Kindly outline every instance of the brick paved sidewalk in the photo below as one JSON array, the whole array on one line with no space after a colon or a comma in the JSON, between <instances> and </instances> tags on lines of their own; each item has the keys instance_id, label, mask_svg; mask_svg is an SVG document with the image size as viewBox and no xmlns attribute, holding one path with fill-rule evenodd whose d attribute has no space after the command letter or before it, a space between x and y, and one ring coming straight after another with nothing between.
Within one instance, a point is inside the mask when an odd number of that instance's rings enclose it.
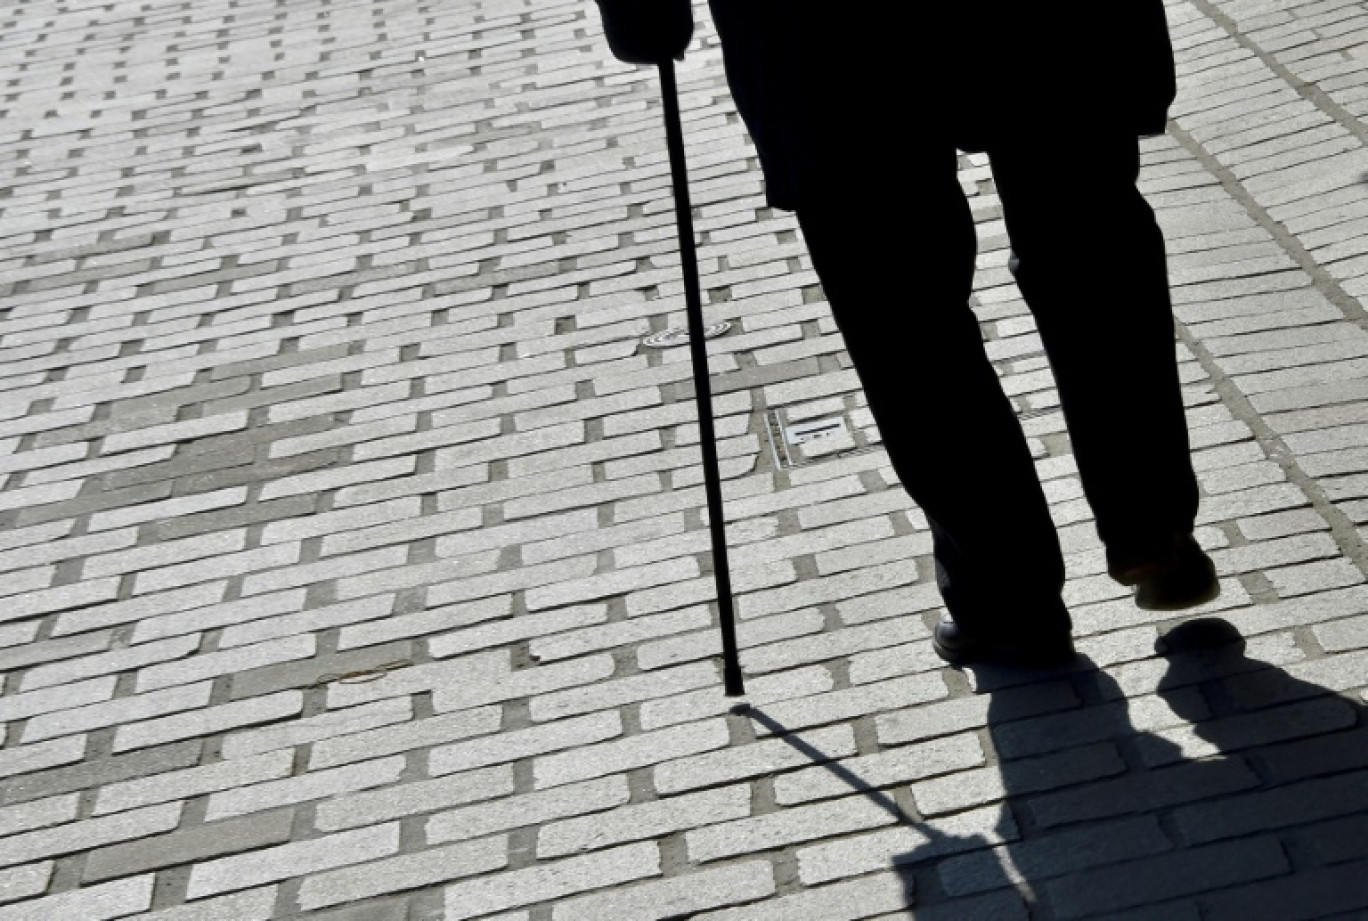
<instances>
[{"instance_id":1,"label":"brick paved sidewalk","mask_svg":"<svg viewBox=\"0 0 1368 921\"><path fill-rule=\"evenodd\" d=\"M0 239L0 920L335 921L899 918L981 918L1368 918L1368 592L1363 528L1368 521L1368 10L1352 0L1172 0L1181 89L1170 134L1147 142L1143 182L1169 237L1180 355L1204 500L1199 536L1222 572L1223 598L1205 610L1246 640L1223 655L1155 643L1188 618L1140 612L1106 576L1038 340L1011 279L993 180L982 158L965 157L960 176L981 227L976 311L1032 441L1068 554L1070 601L1086 659L1073 669L1036 675L941 668L925 641L937 610L925 521L894 481L791 216L764 207L756 164L727 95L706 11L681 73L708 317L734 326L711 344L750 711L721 696L686 349L644 347L642 337L683 324L656 79L609 59L589 2L79 4L9 0L0 15ZM834 433L797 444L805 426Z\"/></svg>"}]
</instances>

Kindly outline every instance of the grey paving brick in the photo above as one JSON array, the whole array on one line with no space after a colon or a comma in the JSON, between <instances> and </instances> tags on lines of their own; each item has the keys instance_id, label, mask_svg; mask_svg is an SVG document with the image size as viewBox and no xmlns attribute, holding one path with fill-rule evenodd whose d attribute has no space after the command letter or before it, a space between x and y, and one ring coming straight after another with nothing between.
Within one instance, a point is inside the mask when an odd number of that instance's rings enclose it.
<instances>
[{"instance_id":1,"label":"grey paving brick","mask_svg":"<svg viewBox=\"0 0 1368 921\"><path fill-rule=\"evenodd\" d=\"M210 560L200 560L139 572L134 581L134 594L152 593L255 571L287 566L299 560L300 546L296 543L283 543L232 553L219 553ZM259 591L263 591L259 581L252 584Z\"/></svg>"},{"instance_id":2,"label":"grey paving brick","mask_svg":"<svg viewBox=\"0 0 1368 921\"><path fill-rule=\"evenodd\" d=\"M647 732L621 740L584 746L576 750L542 756L533 764L537 787L544 788L658 763L691 754L721 748L727 744L728 736L724 721L707 720L698 723Z\"/></svg>"},{"instance_id":3,"label":"grey paving brick","mask_svg":"<svg viewBox=\"0 0 1368 921\"><path fill-rule=\"evenodd\" d=\"M129 601L123 605L110 606L103 615L91 618L98 621L109 620L115 623L134 622L132 637L134 643L143 643L166 637L171 637L270 618L298 610L305 604L305 590L299 589L250 599L221 602L224 583L212 583ZM68 628L83 626L78 622L71 622Z\"/></svg>"},{"instance_id":4,"label":"grey paving brick","mask_svg":"<svg viewBox=\"0 0 1368 921\"><path fill-rule=\"evenodd\" d=\"M467 839L590 813L600 813L627 803L629 794L626 778L613 775L601 778L464 806L431 816L426 823L426 840L431 844Z\"/></svg>"},{"instance_id":5,"label":"grey paving brick","mask_svg":"<svg viewBox=\"0 0 1368 921\"><path fill-rule=\"evenodd\" d=\"M92 818L9 836L0 842L0 866L7 866L89 849L110 843L144 837L174 829L179 822L182 808L181 803L169 803L98 818Z\"/></svg>"},{"instance_id":6,"label":"grey paving brick","mask_svg":"<svg viewBox=\"0 0 1368 921\"><path fill-rule=\"evenodd\" d=\"M953 895L962 895L1029 881L1036 883L1055 877L1067 877L1085 869L1172 851L1173 845L1153 816L1141 816L1097 825L1057 832L1031 841L1021 841L989 850L977 850L943 859L939 864L938 873L946 891Z\"/></svg>"},{"instance_id":7,"label":"grey paving brick","mask_svg":"<svg viewBox=\"0 0 1368 921\"><path fill-rule=\"evenodd\" d=\"M207 705L211 691L210 684L204 683L174 688L131 697L108 699L108 694L102 695L103 701L56 712L38 715L28 720L23 733L23 742L29 743L114 725L121 725L131 720L142 719L155 715L188 710ZM111 687L116 678L112 677L91 679ZM23 695L12 699L21 700Z\"/></svg>"},{"instance_id":8,"label":"grey paving brick","mask_svg":"<svg viewBox=\"0 0 1368 921\"><path fill-rule=\"evenodd\" d=\"M502 719L500 707L487 707L469 710L321 739L313 745L309 765L314 770L367 759L390 753L407 751L492 733L499 729ZM359 707L345 712L359 712Z\"/></svg>"},{"instance_id":9,"label":"grey paving brick","mask_svg":"<svg viewBox=\"0 0 1368 921\"><path fill-rule=\"evenodd\" d=\"M212 794L207 800L205 818L209 821L266 810L280 806L290 806L311 800L341 796L369 788L397 782L406 765L403 756L393 756L246 786L239 786Z\"/></svg>"},{"instance_id":10,"label":"grey paving brick","mask_svg":"<svg viewBox=\"0 0 1368 921\"><path fill-rule=\"evenodd\" d=\"M38 800L34 800L15 806L11 806L0 809L0 834L9 835L68 822L76 819L78 810L77 797L73 795L65 795Z\"/></svg>"},{"instance_id":11,"label":"grey paving brick","mask_svg":"<svg viewBox=\"0 0 1368 921\"><path fill-rule=\"evenodd\" d=\"M538 830L538 857L554 857L645 838L660 837L671 833L747 817L751 815L751 798L749 786L742 784L657 801L620 807L602 815L569 819L544 825Z\"/></svg>"},{"instance_id":12,"label":"grey paving brick","mask_svg":"<svg viewBox=\"0 0 1368 921\"><path fill-rule=\"evenodd\" d=\"M133 723L123 723L115 732L114 751L123 751L212 734L242 726L279 720L298 714L302 708L302 695L295 691L283 691L277 694L203 708ZM190 689L204 687L208 685L188 685Z\"/></svg>"},{"instance_id":13,"label":"grey paving brick","mask_svg":"<svg viewBox=\"0 0 1368 921\"><path fill-rule=\"evenodd\" d=\"M621 718L616 709L524 729L505 731L499 734L437 747L428 754L429 773L436 775L453 773L567 749L573 749L621 736L623 730Z\"/></svg>"},{"instance_id":14,"label":"grey paving brick","mask_svg":"<svg viewBox=\"0 0 1368 921\"><path fill-rule=\"evenodd\" d=\"M894 912L911 905L907 891L909 884L896 873L880 873L854 880L804 890L744 906L696 915L699 921L759 921L770 918L782 918L794 921L851 921L873 917L880 912Z\"/></svg>"},{"instance_id":15,"label":"grey paving brick","mask_svg":"<svg viewBox=\"0 0 1368 921\"><path fill-rule=\"evenodd\" d=\"M318 804L315 814L315 824L320 830L334 831L392 820L406 816L435 811L466 803L506 796L514 791L512 765L501 765L429 780L415 781L379 790L351 794L345 798Z\"/></svg>"},{"instance_id":16,"label":"grey paving brick","mask_svg":"<svg viewBox=\"0 0 1368 921\"><path fill-rule=\"evenodd\" d=\"M328 712L271 726L244 730L227 735L220 744L221 756L226 759L244 758L257 754L340 737L410 720L413 714L412 702L405 697L377 702L340 711Z\"/></svg>"},{"instance_id":17,"label":"grey paving brick","mask_svg":"<svg viewBox=\"0 0 1368 921\"><path fill-rule=\"evenodd\" d=\"M997 807L988 807L918 824L870 832L799 847L796 853L801 880L807 887L885 869L892 865L931 859L993 846L1019 837L1015 823Z\"/></svg>"},{"instance_id":18,"label":"grey paving brick","mask_svg":"<svg viewBox=\"0 0 1368 921\"><path fill-rule=\"evenodd\" d=\"M100 676L70 683L63 687L41 687L37 689L0 698L0 721L12 721L40 716L110 700L113 696L117 679L112 676Z\"/></svg>"},{"instance_id":19,"label":"grey paving brick","mask_svg":"<svg viewBox=\"0 0 1368 921\"><path fill-rule=\"evenodd\" d=\"M884 805L861 795L818 804L792 807L778 813L756 816L693 829L684 835L690 858L699 862L779 847L893 823L897 819Z\"/></svg>"},{"instance_id":20,"label":"grey paving brick","mask_svg":"<svg viewBox=\"0 0 1368 921\"><path fill-rule=\"evenodd\" d=\"M1091 913L1115 911L1162 899L1183 896L1287 872L1290 866L1276 839L1266 836L1151 857L1118 866L1091 871L1065 884L1055 883L1049 886L1050 895L1061 917L1077 917Z\"/></svg>"},{"instance_id":21,"label":"grey paving brick","mask_svg":"<svg viewBox=\"0 0 1368 921\"><path fill-rule=\"evenodd\" d=\"M390 856L399 851L399 831L397 823L383 825L301 841L296 841L247 853L196 863L190 872L187 894L193 899Z\"/></svg>"},{"instance_id":22,"label":"grey paving brick","mask_svg":"<svg viewBox=\"0 0 1368 921\"><path fill-rule=\"evenodd\" d=\"M141 921L267 921L271 917L276 899L277 887L273 885L217 898L204 899L138 916Z\"/></svg>"},{"instance_id":23,"label":"grey paving brick","mask_svg":"<svg viewBox=\"0 0 1368 921\"><path fill-rule=\"evenodd\" d=\"M0 870L0 904L26 899L43 893L48 887L55 863L49 860L33 864Z\"/></svg>"},{"instance_id":24,"label":"grey paving brick","mask_svg":"<svg viewBox=\"0 0 1368 921\"><path fill-rule=\"evenodd\" d=\"M184 769L162 772L143 777L106 783L96 794L94 815L102 815L172 801L188 799L221 790L229 790L239 787L287 777L292 773L293 759L288 751L274 751L252 757L210 763Z\"/></svg>"},{"instance_id":25,"label":"grey paving brick","mask_svg":"<svg viewBox=\"0 0 1368 921\"><path fill-rule=\"evenodd\" d=\"M146 666L137 672L136 689L141 693L171 686L196 682L279 662L307 658L315 654L316 639L312 634L293 636L216 652L199 654L187 659Z\"/></svg>"},{"instance_id":26,"label":"grey paving brick","mask_svg":"<svg viewBox=\"0 0 1368 921\"><path fill-rule=\"evenodd\" d=\"M193 863L230 854L250 851L287 842L290 838L293 816L287 811L278 812L181 829L172 833L93 850L87 856L83 876L84 880L99 881L167 867Z\"/></svg>"},{"instance_id":27,"label":"grey paving brick","mask_svg":"<svg viewBox=\"0 0 1368 921\"><path fill-rule=\"evenodd\" d=\"M0 918L4 921L68 921L74 917L95 921L123 917L147 909L152 901L154 878L151 874L75 890L0 908Z\"/></svg>"},{"instance_id":28,"label":"grey paving brick","mask_svg":"<svg viewBox=\"0 0 1368 921\"><path fill-rule=\"evenodd\" d=\"M218 645L221 650L258 643L275 638L314 633L341 626L344 631L352 624L386 618L394 605L394 596L383 594L288 614L278 613L255 618L247 622L226 626L219 636ZM304 590L287 590L280 593L259 597L261 604L280 602L281 607L288 610L303 605ZM296 604L289 604L287 599L299 599ZM239 610L248 610L244 604Z\"/></svg>"},{"instance_id":29,"label":"grey paving brick","mask_svg":"<svg viewBox=\"0 0 1368 921\"><path fill-rule=\"evenodd\" d=\"M505 909L546 901L560 901L571 895L657 875L660 871L660 858L655 844L642 843L564 859L527 868L498 873L450 885L445 890L446 917L452 921L481 916Z\"/></svg>"},{"instance_id":30,"label":"grey paving brick","mask_svg":"<svg viewBox=\"0 0 1368 921\"><path fill-rule=\"evenodd\" d=\"M967 770L983 764L986 758L978 737L970 732L927 741L913 746L859 757L843 757L840 763L842 775L822 766L810 767L774 778L775 799L778 804L787 805L849 794L851 776L870 787L885 787L942 775L947 787L952 779L961 779L966 787L971 786L975 771ZM912 784L914 795L932 781ZM984 796L971 805L992 801L993 796Z\"/></svg>"},{"instance_id":31,"label":"grey paving brick","mask_svg":"<svg viewBox=\"0 0 1368 921\"><path fill-rule=\"evenodd\" d=\"M479 706L495 702L549 693L563 689L600 682L609 677L615 669L611 656L601 654L581 659L490 675L489 680L477 683L469 680L457 685L446 685L433 689L433 706L440 713ZM474 657L467 657L457 662L469 663Z\"/></svg>"},{"instance_id":32,"label":"grey paving brick","mask_svg":"<svg viewBox=\"0 0 1368 921\"><path fill-rule=\"evenodd\" d=\"M356 901L384 893L424 887L449 880L503 868L508 863L507 842L499 837L480 841L457 844L373 862L363 867L329 871L305 878L300 890L299 903L305 909Z\"/></svg>"},{"instance_id":33,"label":"grey paving brick","mask_svg":"<svg viewBox=\"0 0 1368 921\"><path fill-rule=\"evenodd\" d=\"M560 901L556 904L552 916L555 921L609 917L667 917L688 914L724 905L764 898L776 891L772 867L766 861L750 861L703 871Z\"/></svg>"},{"instance_id":34,"label":"grey paving brick","mask_svg":"<svg viewBox=\"0 0 1368 921\"><path fill-rule=\"evenodd\" d=\"M392 697L428 691L433 692L459 682L473 684L477 690L471 693L483 694L485 686L492 681L510 674L511 660L508 650L491 650L453 661L436 662L394 668L375 680L358 683L332 683L328 690L328 707L348 707Z\"/></svg>"},{"instance_id":35,"label":"grey paving brick","mask_svg":"<svg viewBox=\"0 0 1368 921\"><path fill-rule=\"evenodd\" d=\"M644 729L656 729L727 713L734 704L714 687L644 702L640 707L639 716ZM755 677L747 682L747 698L753 705L763 705L823 693L831 690L835 683L832 673L823 666L810 666L772 675Z\"/></svg>"}]
</instances>

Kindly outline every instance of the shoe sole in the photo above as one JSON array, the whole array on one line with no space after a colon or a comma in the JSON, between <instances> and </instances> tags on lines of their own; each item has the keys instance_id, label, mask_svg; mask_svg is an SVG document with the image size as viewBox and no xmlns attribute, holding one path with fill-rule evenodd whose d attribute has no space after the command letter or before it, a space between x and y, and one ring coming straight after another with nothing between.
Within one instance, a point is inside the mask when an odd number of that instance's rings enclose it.
<instances>
[{"instance_id":1,"label":"shoe sole","mask_svg":"<svg viewBox=\"0 0 1368 921\"><path fill-rule=\"evenodd\" d=\"M1209 584L1203 586L1200 591L1185 596L1165 598L1161 595L1156 597L1146 591L1147 586L1142 583L1136 587L1134 602L1139 609L1162 612L1181 611L1200 606L1219 598L1221 591L1219 582L1214 577Z\"/></svg>"},{"instance_id":2,"label":"shoe sole","mask_svg":"<svg viewBox=\"0 0 1368 921\"><path fill-rule=\"evenodd\" d=\"M954 666L985 664L1021 668L1047 668L1067 665L1076 659L1077 654L1070 643L1068 650L1034 655L1019 652L1009 647L980 647L976 650L963 649L954 650L945 646L933 635L931 642L934 652L945 662Z\"/></svg>"}]
</instances>

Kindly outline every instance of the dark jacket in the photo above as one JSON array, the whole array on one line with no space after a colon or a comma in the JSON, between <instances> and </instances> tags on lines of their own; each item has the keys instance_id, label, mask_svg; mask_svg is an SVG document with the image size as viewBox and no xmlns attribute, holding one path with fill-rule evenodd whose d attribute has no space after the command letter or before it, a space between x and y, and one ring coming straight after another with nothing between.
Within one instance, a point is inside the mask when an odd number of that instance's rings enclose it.
<instances>
[{"instance_id":1,"label":"dark jacket","mask_svg":"<svg viewBox=\"0 0 1368 921\"><path fill-rule=\"evenodd\" d=\"M849 182L854 194L876 194L881 183L898 180L900 145L931 141L976 151L1019 142L1058 144L1063 157L1097 131L1126 130L1140 135L1162 133L1175 92L1174 65L1162 0L1055 0L1031 3L1020 0L937 0L915 7L844 0L710 0L732 94L759 152L771 205L792 210L817 183Z\"/></svg>"}]
</instances>

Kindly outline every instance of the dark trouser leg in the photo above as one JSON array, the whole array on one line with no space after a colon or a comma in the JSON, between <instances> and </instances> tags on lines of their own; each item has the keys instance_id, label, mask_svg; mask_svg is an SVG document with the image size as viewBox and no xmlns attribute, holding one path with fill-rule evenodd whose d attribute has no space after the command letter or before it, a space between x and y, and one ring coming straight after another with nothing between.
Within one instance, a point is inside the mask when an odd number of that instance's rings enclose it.
<instances>
[{"instance_id":1,"label":"dark trouser leg","mask_svg":"<svg viewBox=\"0 0 1368 921\"><path fill-rule=\"evenodd\" d=\"M1142 556L1174 535L1192 531L1198 503L1177 369L1163 238L1151 210L1135 186L1139 168L1138 140L1119 132L1090 138L1074 152L1049 145L1023 144L989 151L1012 247L1019 259L1017 282L1036 320L1056 380L1084 490L1096 516L1098 532L1112 559Z\"/></svg>"},{"instance_id":2,"label":"dark trouser leg","mask_svg":"<svg viewBox=\"0 0 1368 921\"><path fill-rule=\"evenodd\" d=\"M968 630L1009 635L1014 632L1068 629L1068 615L1059 597L1065 575L1057 538L1023 433L985 354L977 321L969 308L976 246L972 217L955 175L955 154L948 146L914 164L899 164L916 188L879 197L850 191L849 185L806 198L797 211L806 242L896 471L907 491L932 521L940 586L951 614Z\"/></svg>"}]
</instances>

